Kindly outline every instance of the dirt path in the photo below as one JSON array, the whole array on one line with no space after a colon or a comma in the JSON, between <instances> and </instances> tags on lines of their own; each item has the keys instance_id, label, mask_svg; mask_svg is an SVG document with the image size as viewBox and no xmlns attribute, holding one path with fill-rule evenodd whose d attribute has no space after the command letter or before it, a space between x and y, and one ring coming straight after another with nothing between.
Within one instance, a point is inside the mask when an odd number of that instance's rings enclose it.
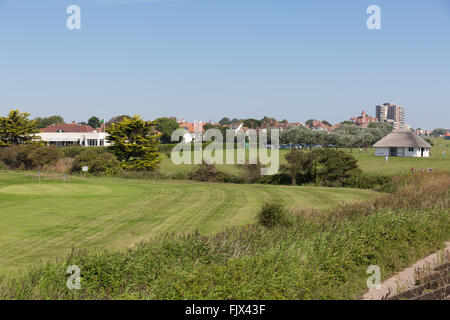
<instances>
[{"instance_id":1,"label":"dirt path","mask_svg":"<svg viewBox=\"0 0 450 320\"><path fill-rule=\"evenodd\" d=\"M384 281L381 285L381 289L371 289L362 296L362 300L379 300L389 298L414 287L418 272L419 271L426 272L435 268L439 264L443 263L443 258L450 256L450 242L447 242L444 250L433 254L423 259L392 277Z\"/></svg>"}]
</instances>

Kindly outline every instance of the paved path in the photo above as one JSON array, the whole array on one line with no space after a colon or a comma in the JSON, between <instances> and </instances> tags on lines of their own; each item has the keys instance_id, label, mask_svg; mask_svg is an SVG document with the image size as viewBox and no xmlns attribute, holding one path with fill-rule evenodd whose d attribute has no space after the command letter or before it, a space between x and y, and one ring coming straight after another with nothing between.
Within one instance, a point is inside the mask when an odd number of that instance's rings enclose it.
<instances>
[{"instance_id":1,"label":"paved path","mask_svg":"<svg viewBox=\"0 0 450 320\"><path fill-rule=\"evenodd\" d=\"M381 289L371 289L362 296L362 300L379 300L389 298L414 287L417 273L418 270L431 270L435 267L443 262L443 257L450 257L450 242L447 242L444 250L433 254L419 261L391 278L384 281L381 285Z\"/></svg>"}]
</instances>

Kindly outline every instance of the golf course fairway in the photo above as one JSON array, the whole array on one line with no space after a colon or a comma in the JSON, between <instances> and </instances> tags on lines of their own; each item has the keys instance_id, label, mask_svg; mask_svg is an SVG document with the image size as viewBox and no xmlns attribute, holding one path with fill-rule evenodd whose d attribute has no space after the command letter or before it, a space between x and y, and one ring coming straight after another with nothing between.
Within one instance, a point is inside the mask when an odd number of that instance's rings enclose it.
<instances>
[{"instance_id":1,"label":"golf course fairway","mask_svg":"<svg viewBox=\"0 0 450 320\"><path fill-rule=\"evenodd\" d=\"M70 252L73 247L80 249L92 249L106 247L122 248L129 247L138 242L167 233L187 233L197 231L203 234L211 234L230 226L243 225L255 222L255 215L263 202L273 199L293 208L310 207L324 209L345 201L363 200L375 195L373 191L337 188L301 187L263 185L246 185L203 183L184 181L131 180L114 178L94 178L69 177L65 183L61 177L41 176L40 183L36 176L29 173L17 173L9 171L0 171L0 274L14 272L38 261L52 259Z\"/></svg>"}]
</instances>

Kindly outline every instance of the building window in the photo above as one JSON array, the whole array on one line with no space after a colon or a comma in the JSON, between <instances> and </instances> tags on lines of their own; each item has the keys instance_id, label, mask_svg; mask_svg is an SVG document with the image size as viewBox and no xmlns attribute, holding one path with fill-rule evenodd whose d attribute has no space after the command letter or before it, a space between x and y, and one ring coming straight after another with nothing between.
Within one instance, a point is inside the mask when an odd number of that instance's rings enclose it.
<instances>
[{"instance_id":1,"label":"building window","mask_svg":"<svg viewBox=\"0 0 450 320\"><path fill-rule=\"evenodd\" d=\"M104 146L104 139L100 139L100 146Z\"/></svg>"},{"instance_id":2,"label":"building window","mask_svg":"<svg viewBox=\"0 0 450 320\"><path fill-rule=\"evenodd\" d=\"M88 139L87 141L87 145L90 146L97 146L98 144L98 143L97 139Z\"/></svg>"},{"instance_id":3,"label":"building window","mask_svg":"<svg viewBox=\"0 0 450 320\"><path fill-rule=\"evenodd\" d=\"M414 150L414 148L413 147L409 147L409 152L413 152Z\"/></svg>"}]
</instances>

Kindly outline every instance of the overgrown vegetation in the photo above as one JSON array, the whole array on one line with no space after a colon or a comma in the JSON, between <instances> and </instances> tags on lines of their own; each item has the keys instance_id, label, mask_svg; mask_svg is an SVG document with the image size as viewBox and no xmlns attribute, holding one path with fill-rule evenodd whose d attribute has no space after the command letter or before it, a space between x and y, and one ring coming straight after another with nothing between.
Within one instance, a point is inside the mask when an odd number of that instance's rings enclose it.
<instances>
[{"instance_id":1,"label":"overgrown vegetation","mask_svg":"<svg viewBox=\"0 0 450 320\"><path fill-rule=\"evenodd\" d=\"M7 166L12 169L29 170L45 169L56 164L62 155L59 149L55 147L44 147L34 144L29 144L25 145L15 145L0 149L0 160Z\"/></svg>"},{"instance_id":2,"label":"overgrown vegetation","mask_svg":"<svg viewBox=\"0 0 450 320\"><path fill-rule=\"evenodd\" d=\"M258 224L229 229L213 236L205 237L198 233L179 237L171 235L121 251L105 250L92 253L74 250L68 257L42 265L34 265L14 278L3 278L0 282L0 297L4 299L242 299L350 299L357 298L366 291L367 270L368 265L377 265L381 268L382 278L386 279L413 262L442 247L443 242L450 239L450 221L448 195L450 180L450 172L418 174L396 181L399 187L396 192L362 203L345 205L327 212L300 209L290 213L291 224L281 224L268 228ZM68 290L66 284L68 276L66 271L68 265L78 265L81 270L81 290Z\"/></svg>"},{"instance_id":3,"label":"overgrown vegetation","mask_svg":"<svg viewBox=\"0 0 450 320\"><path fill-rule=\"evenodd\" d=\"M113 176L118 174L121 170L121 163L117 160L113 154L109 153L99 153L92 149L85 150L75 157L72 167L71 171L78 173L82 172L82 168L87 165L88 169L88 172L94 174L104 174L109 176Z\"/></svg>"}]
</instances>

